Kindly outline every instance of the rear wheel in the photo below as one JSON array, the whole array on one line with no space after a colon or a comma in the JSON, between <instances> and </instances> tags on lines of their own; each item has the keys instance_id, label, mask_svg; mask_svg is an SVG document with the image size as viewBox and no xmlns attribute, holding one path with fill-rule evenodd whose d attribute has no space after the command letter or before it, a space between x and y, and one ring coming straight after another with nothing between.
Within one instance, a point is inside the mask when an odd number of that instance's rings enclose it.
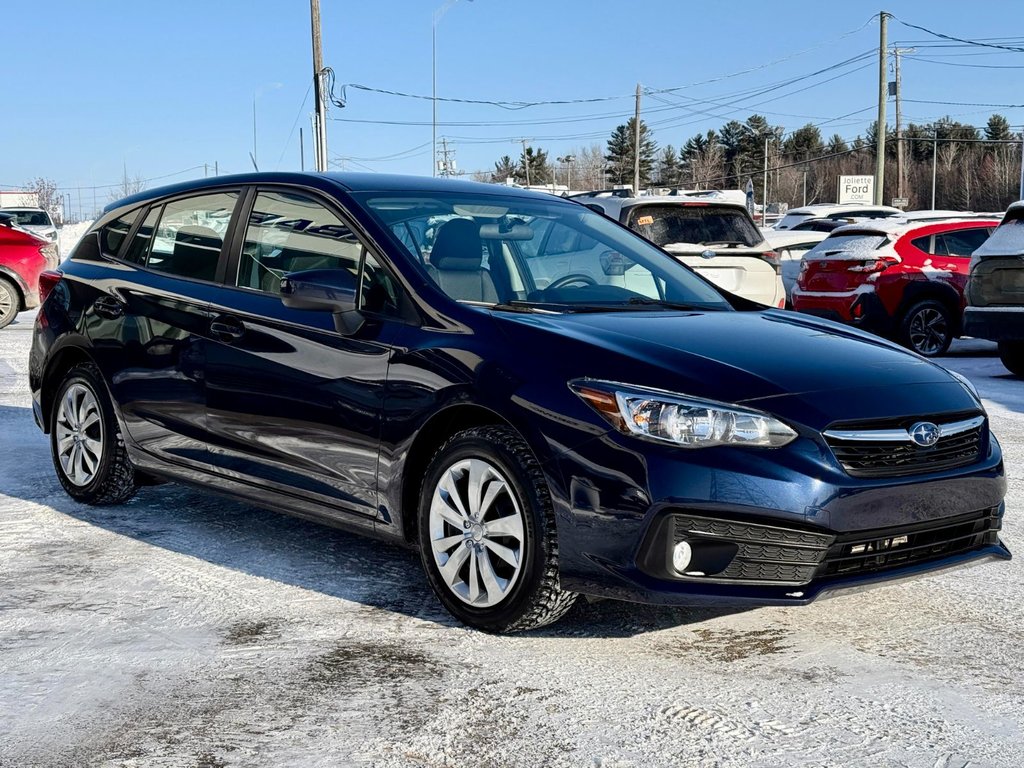
<instances>
[{"instance_id":1,"label":"rear wheel","mask_svg":"<svg viewBox=\"0 0 1024 768\"><path fill-rule=\"evenodd\" d=\"M554 622L570 609L577 595L560 588L558 576L557 545L553 507L539 464L520 434L507 427L491 426L470 429L454 435L442 446L427 471L421 493L419 514L421 557L430 585L450 613L466 624L488 631L509 632L530 629Z\"/></svg>"},{"instance_id":2,"label":"rear wheel","mask_svg":"<svg viewBox=\"0 0 1024 768\"><path fill-rule=\"evenodd\" d=\"M59 386L50 414L51 452L57 475L65 491L75 500L94 505L110 505L122 503L135 493L137 486L134 468L129 459L113 408L98 370L93 364L89 363L76 366L69 371Z\"/></svg>"},{"instance_id":3,"label":"rear wheel","mask_svg":"<svg viewBox=\"0 0 1024 768\"><path fill-rule=\"evenodd\" d=\"M1024 377L1024 341L1002 341L998 343L998 352L1002 363L1010 372L1019 377Z\"/></svg>"},{"instance_id":4,"label":"rear wheel","mask_svg":"<svg viewBox=\"0 0 1024 768\"><path fill-rule=\"evenodd\" d=\"M15 318L21 308L20 296L14 285L8 279L0 278L0 329L8 326Z\"/></svg>"},{"instance_id":5,"label":"rear wheel","mask_svg":"<svg viewBox=\"0 0 1024 768\"><path fill-rule=\"evenodd\" d=\"M940 356L947 351L954 337L954 324L952 314L946 305L936 300L924 300L910 307L903 317L900 329L900 343L926 357Z\"/></svg>"}]
</instances>

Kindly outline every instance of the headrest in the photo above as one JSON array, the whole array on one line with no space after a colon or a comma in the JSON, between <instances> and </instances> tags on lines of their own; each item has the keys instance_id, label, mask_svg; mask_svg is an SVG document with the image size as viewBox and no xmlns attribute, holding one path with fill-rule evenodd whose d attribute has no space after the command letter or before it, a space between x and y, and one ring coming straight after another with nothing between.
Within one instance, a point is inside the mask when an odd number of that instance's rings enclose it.
<instances>
[{"instance_id":1,"label":"headrest","mask_svg":"<svg viewBox=\"0 0 1024 768\"><path fill-rule=\"evenodd\" d=\"M441 270L464 271L476 271L482 269L482 244L479 232L480 226L471 219L457 218L449 221L441 226L430 254L430 265Z\"/></svg>"},{"instance_id":2,"label":"headrest","mask_svg":"<svg viewBox=\"0 0 1024 768\"><path fill-rule=\"evenodd\" d=\"M219 234L211 228L197 225L187 225L180 228L175 235L175 242L198 247L215 249L219 251L223 244L223 240Z\"/></svg>"}]
</instances>

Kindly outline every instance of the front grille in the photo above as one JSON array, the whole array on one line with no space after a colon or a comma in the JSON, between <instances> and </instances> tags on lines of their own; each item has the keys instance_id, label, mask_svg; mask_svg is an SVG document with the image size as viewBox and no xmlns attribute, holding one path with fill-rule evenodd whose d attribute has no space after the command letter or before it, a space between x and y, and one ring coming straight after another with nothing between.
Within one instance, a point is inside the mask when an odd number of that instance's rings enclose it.
<instances>
[{"instance_id":1,"label":"front grille","mask_svg":"<svg viewBox=\"0 0 1024 768\"><path fill-rule=\"evenodd\" d=\"M815 577L841 576L875 572L963 553L997 542L1001 523L999 507L993 507L972 514L923 524L841 535L837 537Z\"/></svg>"},{"instance_id":2,"label":"front grille","mask_svg":"<svg viewBox=\"0 0 1024 768\"><path fill-rule=\"evenodd\" d=\"M935 445L928 447L920 447L909 439L903 440L883 439L873 440L869 438L874 431L880 434L907 429L912 424L912 420L904 420L897 425L880 428L876 426L862 431L862 438L848 439L839 435L835 429L824 433L827 443L846 472L852 476L870 478L894 477L953 469L976 462L980 458L984 420L969 429L941 437ZM849 434L859 430L844 429L839 434Z\"/></svg>"}]
</instances>

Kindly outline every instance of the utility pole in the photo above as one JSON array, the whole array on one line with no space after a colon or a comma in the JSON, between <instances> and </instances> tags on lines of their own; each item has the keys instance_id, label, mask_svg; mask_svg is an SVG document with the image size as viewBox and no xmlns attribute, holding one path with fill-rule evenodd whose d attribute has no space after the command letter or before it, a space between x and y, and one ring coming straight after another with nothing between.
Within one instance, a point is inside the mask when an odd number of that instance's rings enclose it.
<instances>
[{"instance_id":1,"label":"utility pole","mask_svg":"<svg viewBox=\"0 0 1024 768\"><path fill-rule=\"evenodd\" d=\"M257 120L256 99L256 95L254 92L253 99L253 140L252 159L254 166L258 169L257 156L258 158L257 149Z\"/></svg>"},{"instance_id":2,"label":"utility pole","mask_svg":"<svg viewBox=\"0 0 1024 768\"><path fill-rule=\"evenodd\" d=\"M299 128L300 134L299 138L300 140L300 170L304 172L304 143L303 128L301 127Z\"/></svg>"},{"instance_id":3,"label":"utility pole","mask_svg":"<svg viewBox=\"0 0 1024 768\"><path fill-rule=\"evenodd\" d=\"M448 177L454 175L455 169L454 161L450 157L454 155L455 149L449 150L446 137L442 137L441 141L442 143L441 159L438 164L441 177Z\"/></svg>"},{"instance_id":4,"label":"utility pole","mask_svg":"<svg viewBox=\"0 0 1024 768\"><path fill-rule=\"evenodd\" d=\"M765 137L764 152L763 189L762 213L761 222L762 227L766 227L766 219L768 200L768 158L769 138L767 133Z\"/></svg>"},{"instance_id":5,"label":"utility pole","mask_svg":"<svg viewBox=\"0 0 1024 768\"><path fill-rule=\"evenodd\" d=\"M933 139L933 155L932 172L931 195L931 210L936 210L936 187L937 165L938 130L936 127Z\"/></svg>"},{"instance_id":6,"label":"utility pole","mask_svg":"<svg viewBox=\"0 0 1024 768\"><path fill-rule=\"evenodd\" d=\"M906 173L905 160L905 151L902 128L901 93L901 71L900 64L902 55L916 52L916 48L905 48L893 47L894 63L895 89L895 110L897 150L897 197L903 198L905 194L905 177Z\"/></svg>"},{"instance_id":7,"label":"utility pole","mask_svg":"<svg viewBox=\"0 0 1024 768\"><path fill-rule=\"evenodd\" d=\"M889 14L883 11L879 13L880 23L878 112L876 128L876 164L874 184L874 205L883 205L884 190L885 150L886 128L886 106L888 95L887 60L887 25Z\"/></svg>"},{"instance_id":8,"label":"utility pole","mask_svg":"<svg viewBox=\"0 0 1024 768\"><path fill-rule=\"evenodd\" d=\"M207 178L208 174L208 164L204 162L203 166L204 168L204 178Z\"/></svg>"},{"instance_id":9,"label":"utility pole","mask_svg":"<svg viewBox=\"0 0 1024 768\"><path fill-rule=\"evenodd\" d=\"M639 195L640 187L640 157L641 149L640 142L641 132L640 127L641 95L642 91L641 84L638 83L636 87L635 104L634 147L633 195Z\"/></svg>"},{"instance_id":10,"label":"utility pole","mask_svg":"<svg viewBox=\"0 0 1024 768\"><path fill-rule=\"evenodd\" d=\"M327 168L326 106L323 91L323 69L321 39L320 0L310 0L311 10L311 21L314 87L315 95L315 125L314 141L315 167L318 172L325 172Z\"/></svg>"},{"instance_id":11,"label":"utility pole","mask_svg":"<svg viewBox=\"0 0 1024 768\"><path fill-rule=\"evenodd\" d=\"M1021 174L1019 192L1019 199L1024 199L1024 127L1021 132L1022 140L1021 149L1022 153L1021 160Z\"/></svg>"},{"instance_id":12,"label":"utility pole","mask_svg":"<svg viewBox=\"0 0 1024 768\"><path fill-rule=\"evenodd\" d=\"M523 148L523 160L526 178L526 186L530 187L530 177L529 156L527 152L527 139L524 138L519 140L521 141Z\"/></svg>"},{"instance_id":13,"label":"utility pole","mask_svg":"<svg viewBox=\"0 0 1024 768\"><path fill-rule=\"evenodd\" d=\"M219 176L219 161L215 161L214 166L214 174L215 176Z\"/></svg>"}]
</instances>

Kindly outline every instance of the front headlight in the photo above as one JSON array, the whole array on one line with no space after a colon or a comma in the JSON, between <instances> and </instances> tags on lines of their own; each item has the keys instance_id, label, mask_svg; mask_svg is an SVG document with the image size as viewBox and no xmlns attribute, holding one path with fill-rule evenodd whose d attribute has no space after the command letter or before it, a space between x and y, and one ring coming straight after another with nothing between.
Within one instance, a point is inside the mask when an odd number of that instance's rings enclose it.
<instances>
[{"instance_id":1,"label":"front headlight","mask_svg":"<svg viewBox=\"0 0 1024 768\"><path fill-rule=\"evenodd\" d=\"M770 415L754 410L708 400L698 399L654 389L584 379L570 382L570 388L621 432L689 448L699 448L723 445L738 445L756 447L777 447L787 444L798 436L793 429Z\"/></svg>"}]
</instances>

